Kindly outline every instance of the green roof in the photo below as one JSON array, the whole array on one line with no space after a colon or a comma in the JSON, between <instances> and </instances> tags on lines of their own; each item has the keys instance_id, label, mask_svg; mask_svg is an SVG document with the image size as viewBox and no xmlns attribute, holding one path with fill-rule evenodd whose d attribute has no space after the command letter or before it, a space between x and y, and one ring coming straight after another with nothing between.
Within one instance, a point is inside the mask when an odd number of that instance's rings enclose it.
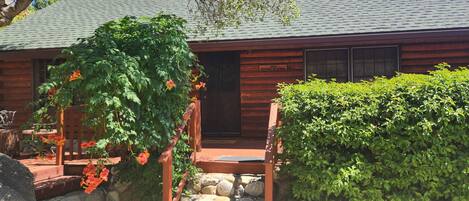
<instances>
[{"instance_id":1,"label":"green roof","mask_svg":"<svg viewBox=\"0 0 469 201\"><path fill-rule=\"evenodd\" d=\"M228 28L218 35L209 32L203 36L190 35L190 41L210 41L278 38L356 34L448 29L469 28L469 0L335 0L297 0L298 4L301 10L301 17L288 26L283 25L275 19L267 18L263 22L253 23L246 23L237 28ZM186 0L62 0L57 3L43 9L23 20L9 26L0 31L0 51L28 49L57 48L67 47L76 42L78 38L89 37L97 27L108 21L128 15L139 16L151 16L161 11L174 14L188 19L190 28L195 24L189 17Z\"/></svg>"}]
</instances>

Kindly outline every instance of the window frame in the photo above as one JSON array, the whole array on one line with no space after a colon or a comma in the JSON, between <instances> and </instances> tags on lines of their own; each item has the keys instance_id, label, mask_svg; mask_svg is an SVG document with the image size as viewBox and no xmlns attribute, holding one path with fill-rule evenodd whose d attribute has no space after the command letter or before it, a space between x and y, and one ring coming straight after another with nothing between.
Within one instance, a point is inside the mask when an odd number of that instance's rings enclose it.
<instances>
[{"instance_id":1,"label":"window frame","mask_svg":"<svg viewBox=\"0 0 469 201\"><path fill-rule=\"evenodd\" d=\"M351 77L350 82L354 82L354 69L353 50L356 49L365 49L384 48L396 48L396 53L397 59L396 57L397 71L395 72L400 72L400 50L399 45L381 45L379 46L364 46L352 47L351 46L349 54L350 52L349 68L350 68L349 72Z\"/></svg>"},{"instance_id":2,"label":"window frame","mask_svg":"<svg viewBox=\"0 0 469 201\"><path fill-rule=\"evenodd\" d=\"M309 75L307 73L307 52L318 52L323 51L340 50L346 50L347 52L347 76L348 82L350 79L350 58L350 48L344 47L342 48L329 48L311 49L305 49L304 54L304 80L308 80L307 79Z\"/></svg>"},{"instance_id":3,"label":"window frame","mask_svg":"<svg viewBox=\"0 0 469 201\"><path fill-rule=\"evenodd\" d=\"M44 76L44 79L47 80L48 76L48 65L50 65L52 64L54 60L52 59L33 59L32 62L33 73L32 74L32 99L33 101L37 101L40 97L41 98L39 93L38 91L38 87L44 83L38 83L38 78L41 78L39 77ZM43 74L38 75L43 70L39 68L43 68L45 67ZM45 66L43 65L46 64Z\"/></svg>"},{"instance_id":4,"label":"window frame","mask_svg":"<svg viewBox=\"0 0 469 201\"><path fill-rule=\"evenodd\" d=\"M307 54L308 52L317 51L340 50L347 50L348 62L347 68L348 76L347 75L348 81L346 82L354 82L353 69L354 71L353 64L353 50L356 49L363 49L384 48L396 48L396 53L397 71L395 72L400 72L401 55L400 54L400 46L398 45L377 45L373 46L357 46L345 47L339 48L341 47L333 48L309 48L304 50L304 56L303 54L304 64L304 78L305 82L307 80L309 75L307 73Z\"/></svg>"}]
</instances>

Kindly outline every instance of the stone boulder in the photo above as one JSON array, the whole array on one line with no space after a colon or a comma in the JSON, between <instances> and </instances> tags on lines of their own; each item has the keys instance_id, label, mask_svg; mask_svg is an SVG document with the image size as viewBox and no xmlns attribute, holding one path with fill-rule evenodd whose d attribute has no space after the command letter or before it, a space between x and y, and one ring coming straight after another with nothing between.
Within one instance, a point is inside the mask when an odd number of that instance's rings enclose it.
<instances>
[{"instance_id":1,"label":"stone boulder","mask_svg":"<svg viewBox=\"0 0 469 201\"><path fill-rule=\"evenodd\" d=\"M0 153L0 200L5 201L36 201L33 182L34 181L34 177L27 167L15 160L4 154Z\"/></svg>"},{"instance_id":2,"label":"stone boulder","mask_svg":"<svg viewBox=\"0 0 469 201\"><path fill-rule=\"evenodd\" d=\"M234 192L233 185L234 184L226 180L224 180L217 184L217 190L216 190L218 195L223 196L229 196L233 194Z\"/></svg>"},{"instance_id":3,"label":"stone boulder","mask_svg":"<svg viewBox=\"0 0 469 201\"><path fill-rule=\"evenodd\" d=\"M105 197L105 193L103 189L99 188L89 194L84 193L84 191L77 191L69 193L65 195L53 198L46 201L106 201Z\"/></svg>"},{"instance_id":4,"label":"stone boulder","mask_svg":"<svg viewBox=\"0 0 469 201\"><path fill-rule=\"evenodd\" d=\"M257 196L255 197L262 195L264 192L264 183L261 181L254 181L256 182L252 182L246 185L245 190L246 193L252 196Z\"/></svg>"},{"instance_id":5,"label":"stone boulder","mask_svg":"<svg viewBox=\"0 0 469 201\"><path fill-rule=\"evenodd\" d=\"M216 186L220 181L220 179L218 178L212 177L212 175L203 175L200 180L201 185L202 187L209 186Z\"/></svg>"},{"instance_id":6,"label":"stone boulder","mask_svg":"<svg viewBox=\"0 0 469 201\"><path fill-rule=\"evenodd\" d=\"M217 187L215 186L205 186L207 187L203 187L201 191L203 193L201 194L215 195L216 193Z\"/></svg>"}]
</instances>

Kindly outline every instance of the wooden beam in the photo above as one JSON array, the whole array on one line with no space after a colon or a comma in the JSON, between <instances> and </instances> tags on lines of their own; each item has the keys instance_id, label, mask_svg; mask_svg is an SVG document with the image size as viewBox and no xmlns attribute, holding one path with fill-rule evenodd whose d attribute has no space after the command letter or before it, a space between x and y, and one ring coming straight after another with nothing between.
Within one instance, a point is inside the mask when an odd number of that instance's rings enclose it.
<instances>
[{"instance_id":1,"label":"wooden beam","mask_svg":"<svg viewBox=\"0 0 469 201\"><path fill-rule=\"evenodd\" d=\"M190 42L190 46L194 52L205 52L228 51L254 50L283 49L298 49L311 48L334 47L340 47L358 45L363 46L387 44L403 44L429 42L469 41L469 29L445 29L440 30L414 31L403 32L371 33L344 35L315 36L303 37L291 37L267 39L234 40L218 41L198 41Z\"/></svg>"}]
</instances>

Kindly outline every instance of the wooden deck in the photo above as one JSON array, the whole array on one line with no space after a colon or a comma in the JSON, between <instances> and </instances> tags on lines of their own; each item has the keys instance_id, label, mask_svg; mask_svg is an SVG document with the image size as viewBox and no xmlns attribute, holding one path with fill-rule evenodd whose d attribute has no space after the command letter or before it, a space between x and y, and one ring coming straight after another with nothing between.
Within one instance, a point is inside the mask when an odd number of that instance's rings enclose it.
<instances>
[{"instance_id":1,"label":"wooden deck","mask_svg":"<svg viewBox=\"0 0 469 201\"><path fill-rule=\"evenodd\" d=\"M226 160L220 160L223 158L237 157L242 158L258 158L264 160L265 154L265 148L266 140L263 138L211 138L202 140L202 147L201 151L196 153L196 165L205 171L203 172L218 173L255 173L259 174L264 173L264 168L263 161L247 162L232 161Z\"/></svg>"},{"instance_id":2,"label":"wooden deck","mask_svg":"<svg viewBox=\"0 0 469 201\"><path fill-rule=\"evenodd\" d=\"M36 183L55 178L63 176L77 175L81 175L82 168L89 162L89 159L85 159L75 160L70 161L66 160L64 165L59 166L55 165L55 158L51 160L45 159L26 159L18 160L23 164L31 171L34 176L34 182ZM109 165L117 164L120 160L119 156L115 158L110 158ZM91 160L96 162L96 159Z\"/></svg>"}]
</instances>

